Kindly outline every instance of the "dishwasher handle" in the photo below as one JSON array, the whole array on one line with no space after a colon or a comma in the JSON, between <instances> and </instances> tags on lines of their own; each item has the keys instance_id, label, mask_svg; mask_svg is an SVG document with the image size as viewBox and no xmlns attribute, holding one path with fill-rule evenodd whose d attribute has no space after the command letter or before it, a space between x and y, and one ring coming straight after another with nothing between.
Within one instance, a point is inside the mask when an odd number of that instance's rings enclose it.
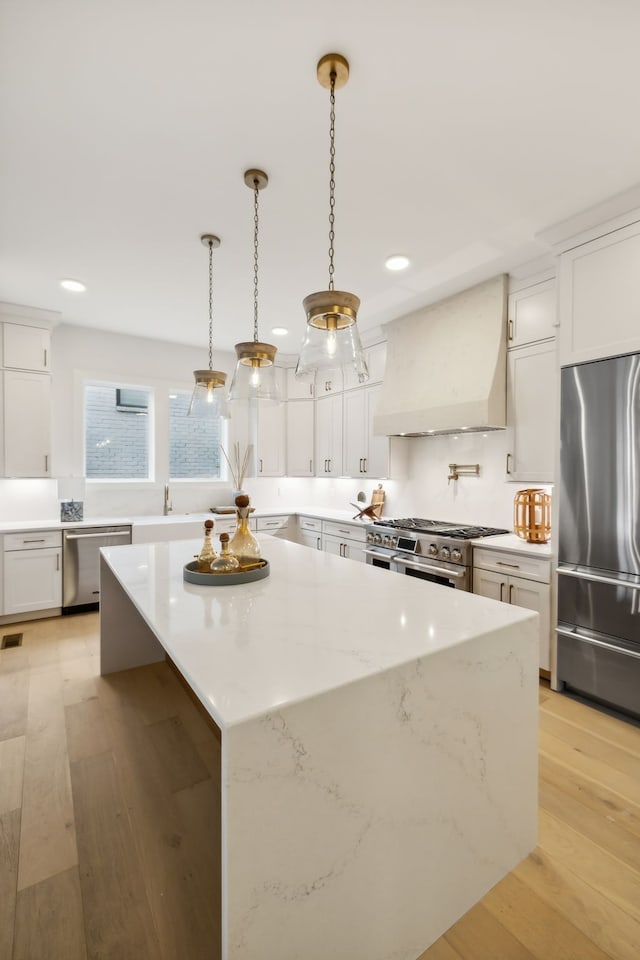
<instances>
[{"instance_id":1,"label":"dishwasher handle","mask_svg":"<svg viewBox=\"0 0 640 960\"><path fill-rule=\"evenodd\" d=\"M79 534L65 533L64 536L66 540L74 540L89 539L111 537L130 537L130 531L115 531L111 532L107 531L102 531L104 532L85 534Z\"/></svg>"}]
</instances>

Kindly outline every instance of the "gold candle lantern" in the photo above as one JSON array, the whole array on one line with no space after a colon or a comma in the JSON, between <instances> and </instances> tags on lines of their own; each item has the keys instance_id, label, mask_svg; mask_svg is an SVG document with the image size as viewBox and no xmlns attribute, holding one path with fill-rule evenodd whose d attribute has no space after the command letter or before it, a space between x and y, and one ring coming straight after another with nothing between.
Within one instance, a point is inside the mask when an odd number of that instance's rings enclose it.
<instances>
[{"instance_id":1,"label":"gold candle lantern","mask_svg":"<svg viewBox=\"0 0 640 960\"><path fill-rule=\"evenodd\" d=\"M514 532L529 543L545 543L549 541L551 529L551 495L541 488L528 488L517 492L514 499Z\"/></svg>"}]
</instances>

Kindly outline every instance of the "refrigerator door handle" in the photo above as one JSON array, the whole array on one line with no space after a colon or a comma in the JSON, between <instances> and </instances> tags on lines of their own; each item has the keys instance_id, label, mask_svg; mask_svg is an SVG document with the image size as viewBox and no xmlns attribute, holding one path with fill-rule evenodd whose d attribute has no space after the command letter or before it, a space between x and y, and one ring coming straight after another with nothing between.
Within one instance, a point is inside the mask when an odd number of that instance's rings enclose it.
<instances>
[{"instance_id":1,"label":"refrigerator door handle","mask_svg":"<svg viewBox=\"0 0 640 960\"><path fill-rule=\"evenodd\" d=\"M564 575L572 577L576 579L589 581L599 583L603 583L622 587L633 590L640 590L640 583L636 583L622 580L614 577L610 577L583 572L568 568L558 567L556 571L559 575Z\"/></svg>"},{"instance_id":2,"label":"refrigerator door handle","mask_svg":"<svg viewBox=\"0 0 640 960\"><path fill-rule=\"evenodd\" d=\"M571 639L577 640L614 652L630 656L636 659L640 659L640 652L638 652L621 647L609 642L605 642L587 634L576 630L568 630L558 627L555 631L558 635Z\"/></svg>"}]
</instances>

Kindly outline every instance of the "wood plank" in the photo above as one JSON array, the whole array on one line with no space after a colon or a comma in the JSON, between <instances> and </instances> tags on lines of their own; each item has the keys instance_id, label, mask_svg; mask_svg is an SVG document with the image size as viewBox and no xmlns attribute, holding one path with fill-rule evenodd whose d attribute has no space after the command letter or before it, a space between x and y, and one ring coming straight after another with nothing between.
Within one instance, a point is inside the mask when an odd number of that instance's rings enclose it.
<instances>
[{"instance_id":1,"label":"wood plank","mask_svg":"<svg viewBox=\"0 0 640 960\"><path fill-rule=\"evenodd\" d=\"M417 960L463 960L452 946L447 941L444 937L441 937L424 952L420 956Z\"/></svg>"},{"instance_id":2,"label":"wood plank","mask_svg":"<svg viewBox=\"0 0 640 960\"><path fill-rule=\"evenodd\" d=\"M0 741L0 814L19 808L22 804L23 777L25 746L25 736Z\"/></svg>"},{"instance_id":3,"label":"wood plank","mask_svg":"<svg viewBox=\"0 0 640 960\"><path fill-rule=\"evenodd\" d=\"M640 837L640 805L633 804L627 799L621 797L604 784L593 777L587 778L578 771L560 762L550 753L539 756L539 769L540 779L561 787L562 791L602 816L610 818L619 823L636 837Z\"/></svg>"},{"instance_id":4,"label":"wood plank","mask_svg":"<svg viewBox=\"0 0 640 960\"><path fill-rule=\"evenodd\" d=\"M148 726L150 740L157 752L164 769L165 782L168 792L173 793L209 778L209 773L191 740L186 733L181 718L177 716L173 716Z\"/></svg>"},{"instance_id":5,"label":"wood plank","mask_svg":"<svg viewBox=\"0 0 640 960\"><path fill-rule=\"evenodd\" d=\"M12 739L26 734L29 688L29 673L25 670L13 670L0 673L0 740Z\"/></svg>"},{"instance_id":6,"label":"wood plank","mask_svg":"<svg viewBox=\"0 0 640 960\"><path fill-rule=\"evenodd\" d=\"M601 847L607 850L634 869L640 872L640 839L607 810L597 811L582 803L555 783L541 778L539 784L539 799L540 807L560 821L566 823L585 837L590 838Z\"/></svg>"},{"instance_id":7,"label":"wood plank","mask_svg":"<svg viewBox=\"0 0 640 960\"><path fill-rule=\"evenodd\" d=\"M20 809L14 809L0 815L0 958L8 960L12 955L12 948L14 936L14 923L19 853L20 819Z\"/></svg>"},{"instance_id":8,"label":"wood plank","mask_svg":"<svg viewBox=\"0 0 640 960\"><path fill-rule=\"evenodd\" d=\"M550 906L516 875L511 873L489 892L482 901L483 906L538 960L612 960L609 956L590 940L559 911Z\"/></svg>"},{"instance_id":9,"label":"wood plank","mask_svg":"<svg viewBox=\"0 0 640 960\"><path fill-rule=\"evenodd\" d=\"M24 772L18 889L23 889L78 864L75 838L74 815L67 750L66 732L59 667L55 665L31 671L30 682Z\"/></svg>"},{"instance_id":10,"label":"wood plank","mask_svg":"<svg viewBox=\"0 0 640 960\"><path fill-rule=\"evenodd\" d=\"M72 868L20 891L17 898L13 960L34 960L38 958L58 958L66 960L86 960L87 955L85 943L83 917L78 869Z\"/></svg>"},{"instance_id":11,"label":"wood plank","mask_svg":"<svg viewBox=\"0 0 640 960\"><path fill-rule=\"evenodd\" d=\"M596 760L600 760L608 766L635 779L640 781L640 754L628 750L606 739L595 736L593 732L570 722L560 716L540 711L540 729L570 745L572 750L585 756Z\"/></svg>"},{"instance_id":12,"label":"wood plank","mask_svg":"<svg viewBox=\"0 0 640 960\"><path fill-rule=\"evenodd\" d=\"M590 839L583 836L567 824L560 821L544 810L540 810L539 848L548 853L608 899L640 921L640 873L633 869Z\"/></svg>"},{"instance_id":13,"label":"wood plank","mask_svg":"<svg viewBox=\"0 0 640 960\"><path fill-rule=\"evenodd\" d=\"M69 761L72 763L84 757L103 753L111 748L111 744L102 707L97 697L64 707L67 736Z\"/></svg>"},{"instance_id":14,"label":"wood plank","mask_svg":"<svg viewBox=\"0 0 640 960\"><path fill-rule=\"evenodd\" d=\"M549 695L541 709L541 713L561 718L599 737L640 756L640 728L611 716L555 691L549 691Z\"/></svg>"},{"instance_id":15,"label":"wood plank","mask_svg":"<svg viewBox=\"0 0 640 960\"><path fill-rule=\"evenodd\" d=\"M99 674L99 658L94 654L87 653L83 656L69 659L63 657L59 666L63 684L63 699L66 707L98 696L97 681Z\"/></svg>"},{"instance_id":16,"label":"wood plank","mask_svg":"<svg viewBox=\"0 0 640 960\"><path fill-rule=\"evenodd\" d=\"M80 879L84 911L87 954L94 960L141 960L160 960L161 954L145 890L145 880L136 851L136 839L118 782L113 755L108 753L84 758L71 764L71 772L80 863Z\"/></svg>"},{"instance_id":17,"label":"wood plank","mask_svg":"<svg viewBox=\"0 0 640 960\"><path fill-rule=\"evenodd\" d=\"M453 946L463 960L496 960L496 958L509 958L509 960L533 960L534 955L528 950L485 908L481 902L474 907L445 934L446 941Z\"/></svg>"},{"instance_id":18,"label":"wood plank","mask_svg":"<svg viewBox=\"0 0 640 960\"><path fill-rule=\"evenodd\" d=\"M567 768L580 773L585 779L598 783L605 783L610 790L624 800L625 804L630 802L635 806L640 805L640 780L617 770L600 759L593 758L573 749L571 745L556 737L541 730L539 734L539 751L541 756L550 756Z\"/></svg>"},{"instance_id":19,"label":"wood plank","mask_svg":"<svg viewBox=\"0 0 640 960\"><path fill-rule=\"evenodd\" d=\"M592 887L575 871L558 862L543 849L529 856L515 871L516 875L532 889L544 901L559 911L606 953L618 960L638 960L638 951L640 944L640 922Z\"/></svg>"}]
</instances>

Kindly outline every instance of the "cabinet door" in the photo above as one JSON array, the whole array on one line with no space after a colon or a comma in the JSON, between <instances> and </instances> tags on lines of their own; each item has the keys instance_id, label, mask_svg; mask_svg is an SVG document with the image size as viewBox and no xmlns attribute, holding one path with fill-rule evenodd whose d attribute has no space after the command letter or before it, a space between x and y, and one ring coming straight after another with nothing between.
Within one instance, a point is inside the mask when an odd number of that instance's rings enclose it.
<instances>
[{"instance_id":1,"label":"cabinet door","mask_svg":"<svg viewBox=\"0 0 640 960\"><path fill-rule=\"evenodd\" d=\"M314 476L313 462L314 454L314 402L310 400L288 401L286 414L287 420L287 436L286 440L287 456L287 475L291 477Z\"/></svg>"},{"instance_id":2,"label":"cabinet door","mask_svg":"<svg viewBox=\"0 0 640 960\"><path fill-rule=\"evenodd\" d=\"M62 602L61 553L60 548L45 548L47 549L5 552L4 557L4 614L17 614L32 611L60 607Z\"/></svg>"},{"instance_id":3,"label":"cabinet door","mask_svg":"<svg viewBox=\"0 0 640 960\"><path fill-rule=\"evenodd\" d=\"M4 475L8 477L50 477L50 438L51 434L50 413L50 375L4 370Z\"/></svg>"},{"instance_id":4,"label":"cabinet door","mask_svg":"<svg viewBox=\"0 0 640 960\"><path fill-rule=\"evenodd\" d=\"M336 556L342 556L343 541L338 537L324 534L322 541L324 551Z\"/></svg>"},{"instance_id":5,"label":"cabinet door","mask_svg":"<svg viewBox=\"0 0 640 960\"><path fill-rule=\"evenodd\" d=\"M258 401L256 467L256 476L284 476L285 472L286 436L285 418L286 414L286 404Z\"/></svg>"},{"instance_id":6,"label":"cabinet door","mask_svg":"<svg viewBox=\"0 0 640 960\"><path fill-rule=\"evenodd\" d=\"M6 322L3 326L3 363L5 367L40 372L50 371L50 330L31 326Z\"/></svg>"},{"instance_id":7,"label":"cabinet door","mask_svg":"<svg viewBox=\"0 0 640 960\"><path fill-rule=\"evenodd\" d=\"M386 361L386 343L379 343L365 350L365 355L369 373L369 379L363 384L359 381L355 370L349 368L344 375L344 382L343 387L345 391L370 384L382 382L384 374Z\"/></svg>"},{"instance_id":8,"label":"cabinet door","mask_svg":"<svg viewBox=\"0 0 640 960\"><path fill-rule=\"evenodd\" d=\"M508 582L508 577L494 572L473 568L473 593L499 601L505 601Z\"/></svg>"},{"instance_id":9,"label":"cabinet door","mask_svg":"<svg viewBox=\"0 0 640 960\"><path fill-rule=\"evenodd\" d=\"M322 548L322 536L318 533L298 530L297 538L299 543L314 549L321 550Z\"/></svg>"},{"instance_id":10,"label":"cabinet door","mask_svg":"<svg viewBox=\"0 0 640 960\"><path fill-rule=\"evenodd\" d=\"M366 560L364 549L365 549L365 545L356 541L347 540L343 542L342 557L360 562L365 562Z\"/></svg>"},{"instance_id":11,"label":"cabinet door","mask_svg":"<svg viewBox=\"0 0 640 960\"><path fill-rule=\"evenodd\" d=\"M295 377L295 368L287 368L287 400L306 399L313 399L315 391L314 383L302 380Z\"/></svg>"},{"instance_id":12,"label":"cabinet door","mask_svg":"<svg viewBox=\"0 0 640 960\"><path fill-rule=\"evenodd\" d=\"M316 445L315 470L316 476L340 476L342 472L342 409L343 399L342 394L335 396L329 396L316 402Z\"/></svg>"},{"instance_id":13,"label":"cabinet door","mask_svg":"<svg viewBox=\"0 0 640 960\"><path fill-rule=\"evenodd\" d=\"M533 610L539 613L539 668L546 670L550 670L550 585L511 577L508 586L508 601L512 604L526 609Z\"/></svg>"},{"instance_id":14,"label":"cabinet door","mask_svg":"<svg viewBox=\"0 0 640 960\"><path fill-rule=\"evenodd\" d=\"M554 441L556 433L557 389L557 371L555 341L548 342L508 352L507 403L507 418L510 431L511 450L507 465L508 478L518 481L552 482L554 469Z\"/></svg>"},{"instance_id":15,"label":"cabinet door","mask_svg":"<svg viewBox=\"0 0 640 960\"><path fill-rule=\"evenodd\" d=\"M507 343L509 348L516 347L542 340L554 338L556 333L556 295L555 280L547 280L511 294L508 299L508 326Z\"/></svg>"},{"instance_id":16,"label":"cabinet door","mask_svg":"<svg viewBox=\"0 0 640 960\"><path fill-rule=\"evenodd\" d=\"M559 314L562 320L559 330L561 364L566 365L640 350L640 280L638 269L640 258L640 223L636 222L627 227L613 231L600 238L576 247L561 255L559 262Z\"/></svg>"},{"instance_id":17,"label":"cabinet door","mask_svg":"<svg viewBox=\"0 0 640 960\"><path fill-rule=\"evenodd\" d=\"M366 468L366 461L368 454L368 437L367 392L364 388L345 392L343 399L344 423L344 472L349 476L357 476L364 475Z\"/></svg>"}]
</instances>

